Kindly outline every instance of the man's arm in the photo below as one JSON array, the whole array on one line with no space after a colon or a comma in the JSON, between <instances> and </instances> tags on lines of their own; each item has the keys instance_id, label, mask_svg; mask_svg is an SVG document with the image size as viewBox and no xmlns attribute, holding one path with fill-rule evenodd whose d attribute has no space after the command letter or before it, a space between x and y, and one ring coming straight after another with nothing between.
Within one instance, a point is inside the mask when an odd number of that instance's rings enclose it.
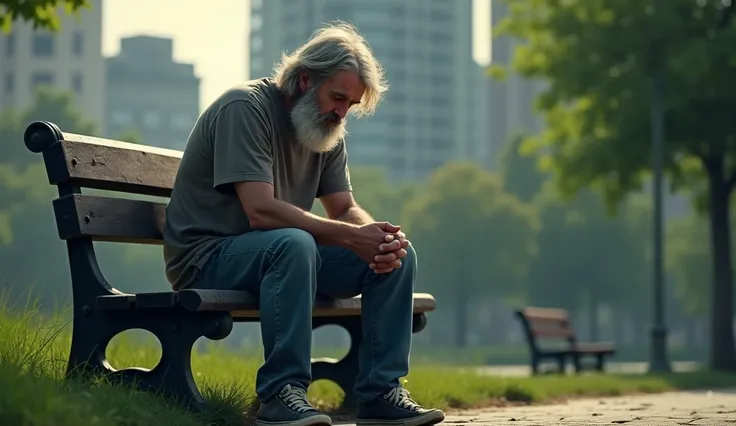
<instances>
[{"instance_id":1,"label":"man's arm","mask_svg":"<svg viewBox=\"0 0 736 426\"><path fill-rule=\"evenodd\" d=\"M357 225L362 225L376 222L372 216L357 204L351 191L341 191L320 197L320 201L330 219Z\"/></svg>"},{"instance_id":2,"label":"man's arm","mask_svg":"<svg viewBox=\"0 0 736 426\"><path fill-rule=\"evenodd\" d=\"M348 247L353 239L355 232L358 228L355 224L322 218L318 216L275 198L273 186L269 183L259 182L239 182L234 184L236 192L247 215L252 229L274 229L292 227L304 230L313 235L318 244Z\"/></svg>"}]
</instances>

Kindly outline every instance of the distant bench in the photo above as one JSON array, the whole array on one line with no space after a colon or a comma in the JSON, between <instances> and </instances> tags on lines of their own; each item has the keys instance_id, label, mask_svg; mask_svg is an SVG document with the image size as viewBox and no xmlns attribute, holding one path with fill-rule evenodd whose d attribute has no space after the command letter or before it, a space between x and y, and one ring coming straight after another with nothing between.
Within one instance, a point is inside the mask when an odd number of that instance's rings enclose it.
<instances>
[{"instance_id":1,"label":"distant bench","mask_svg":"<svg viewBox=\"0 0 736 426\"><path fill-rule=\"evenodd\" d=\"M533 374L538 374L540 370L540 365L543 360L550 359L556 362L558 372L564 373L568 359L572 363L577 373L589 369L590 365L583 361L587 358L593 358L595 362L591 365L595 370L604 371L605 357L614 355L616 351L613 344L609 342L592 342L580 343L572 326L568 311L555 308L528 307L516 311L515 315L521 323L530 351L530 361ZM550 344L554 346L545 346Z\"/></svg>"},{"instance_id":2,"label":"distant bench","mask_svg":"<svg viewBox=\"0 0 736 426\"><path fill-rule=\"evenodd\" d=\"M119 377L126 383L136 382L141 389L159 392L201 411L205 402L193 379L190 358L195 341L203 336L213 340L225 339L231 332L234 322L259 322L258 296L244 291L194 290L169 291L126 294L112 287L101 272L95 254L93 241L161 245L165 215L165 203L81 194L84 188L169 198L182 153L177 151L65 133L52 123L35 121L25 130L24 141L30 151L43 154L49 183L57 186L59 196L53 203L59 237L66 242L73 290L73 336L66 374L91 373ZM361 298L317 300L313 314L313 329L326 325L339 325L347 330L351 338L351 348L342 360L325 358L312 361L313 380L328 379L341 386L345 393L345 406L354 406L352 389L358 370L358 346L362 340ZM105 350L111 339L121 332L136 328L147 330L158 338L162 347L162 359L153 369L133 368L114 370L106 360ZM426 327L426 313L437 308L433 295L416 293L413 306L413 332L418 333Z\"/></svg>"}]
</instances>

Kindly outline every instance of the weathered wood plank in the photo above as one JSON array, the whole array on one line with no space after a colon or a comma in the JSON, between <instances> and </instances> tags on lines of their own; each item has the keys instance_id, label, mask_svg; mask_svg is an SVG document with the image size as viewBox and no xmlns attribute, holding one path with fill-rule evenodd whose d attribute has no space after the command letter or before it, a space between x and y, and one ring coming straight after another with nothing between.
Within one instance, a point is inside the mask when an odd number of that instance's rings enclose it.
<instances>
[{"instance_id":1,"label":"weathered wood plank","mask_svg":"<svg viewBox=\"0 0 736 426\"><path fill-rule=\"evenodd\" d=\"M166 204L147 201L125 199L111 197L91 196L79 194L71 194L59 198L53 201L59 235L61 239L65 240L83 237L90 237L95 241L104 241L162 245L162 234L165 221Z\"/></svg>"},{"instance_id":2,"label":"weathered wood plank","mask_svg":"<svg viewBox=\"0 0 736 426\"><path fill-rule=\"evenodd\" d=\"M98 297L96 305L98 309L109 310L118 310L160 308L179 306L192 311L228 311L236 318L259 318L258 298L254 294L244 291L222 290L206 290L186 289L178 292L165 292L113 295ZM361 307L361 297L349 298L351 299L331 299L317 298L312 316L355 316L360 315ZM436 301L432 295L423 293L415 293L413 313L422 313L436 310Z\"/></svg>"},{"instance_id":3,"label":"weathered wood plank","mask_svg":"<svg viewBox=\"0 0 736 426\"><path fill-rule=\"evenodd\" d=\"M45 157L49 182L55 185L68 183L90 188L164 197L170 196L183 152L178 151L79 135L64 133L64 140L50 147Z\"/></svg>"}]
</instances>

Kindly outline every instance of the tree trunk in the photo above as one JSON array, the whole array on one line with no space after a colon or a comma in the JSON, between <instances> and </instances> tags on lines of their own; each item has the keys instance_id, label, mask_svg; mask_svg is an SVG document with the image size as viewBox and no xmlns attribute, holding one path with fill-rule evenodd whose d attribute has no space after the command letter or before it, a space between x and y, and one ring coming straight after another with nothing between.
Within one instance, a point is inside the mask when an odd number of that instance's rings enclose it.
<instances>
[{"instance_id":1,"label":"tree trunk","mask_svg":"<svg viewBox=\"0 0 736 426\"><path fill-rule=\"evenodd\" d=\"M589 331L590 341L594 342L599 340L599 331L598 310L598 306L597 293L594 287L595 286L591 286L589 293L588 311L589 319Z\"/></svg>"},{"instance_id":2,"label":"tree trunk","mask_svg":"<svg viewBox=\"0 0 736 426\"><path fill-rule=\"evenodd\" d=\"M468 300L464 286L460 285L456 294L454 310L455 310L455 345L459 348L464 348L467 343L468 315L467 310Z\"/></svg>"},{"instance_id":3,"label":"tree trunk","mask_svg":"<svg viewBox=\"0 0 736 426\"><path fill-rule=\"evenodd\" d=\"M729 217L729 201L730 189L723 173L723 160L710 163L709 172L709 188L711 245L713 276L710 316L710 350L709 359L710 367L715 370L736 371L736 351L734 345L733 312L733 296Z\"/></svg>"}]
</instances>

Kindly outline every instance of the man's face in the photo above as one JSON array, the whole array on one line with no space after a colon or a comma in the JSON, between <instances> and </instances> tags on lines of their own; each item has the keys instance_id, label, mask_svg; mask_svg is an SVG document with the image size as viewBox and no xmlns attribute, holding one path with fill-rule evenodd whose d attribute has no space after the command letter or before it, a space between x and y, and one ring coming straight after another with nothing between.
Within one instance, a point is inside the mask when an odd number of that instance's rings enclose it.
<instances>
[{"instance_id":1,"label":"man's face","mask_svg":"<svg viewBox=\"0 0 736 426\"><path fill-rule=\"evenodd\" d=\"M311 150L317 152L326 152L335 147L346 134L346 123L345 119L351 107L359 103L366 89L364 84L356 73L347 71L340 71L333 76L315 87L306 75L300 79L300 84L303 94L296 102L291 113L298 139Z\"/></svg>"}]
</instances>

